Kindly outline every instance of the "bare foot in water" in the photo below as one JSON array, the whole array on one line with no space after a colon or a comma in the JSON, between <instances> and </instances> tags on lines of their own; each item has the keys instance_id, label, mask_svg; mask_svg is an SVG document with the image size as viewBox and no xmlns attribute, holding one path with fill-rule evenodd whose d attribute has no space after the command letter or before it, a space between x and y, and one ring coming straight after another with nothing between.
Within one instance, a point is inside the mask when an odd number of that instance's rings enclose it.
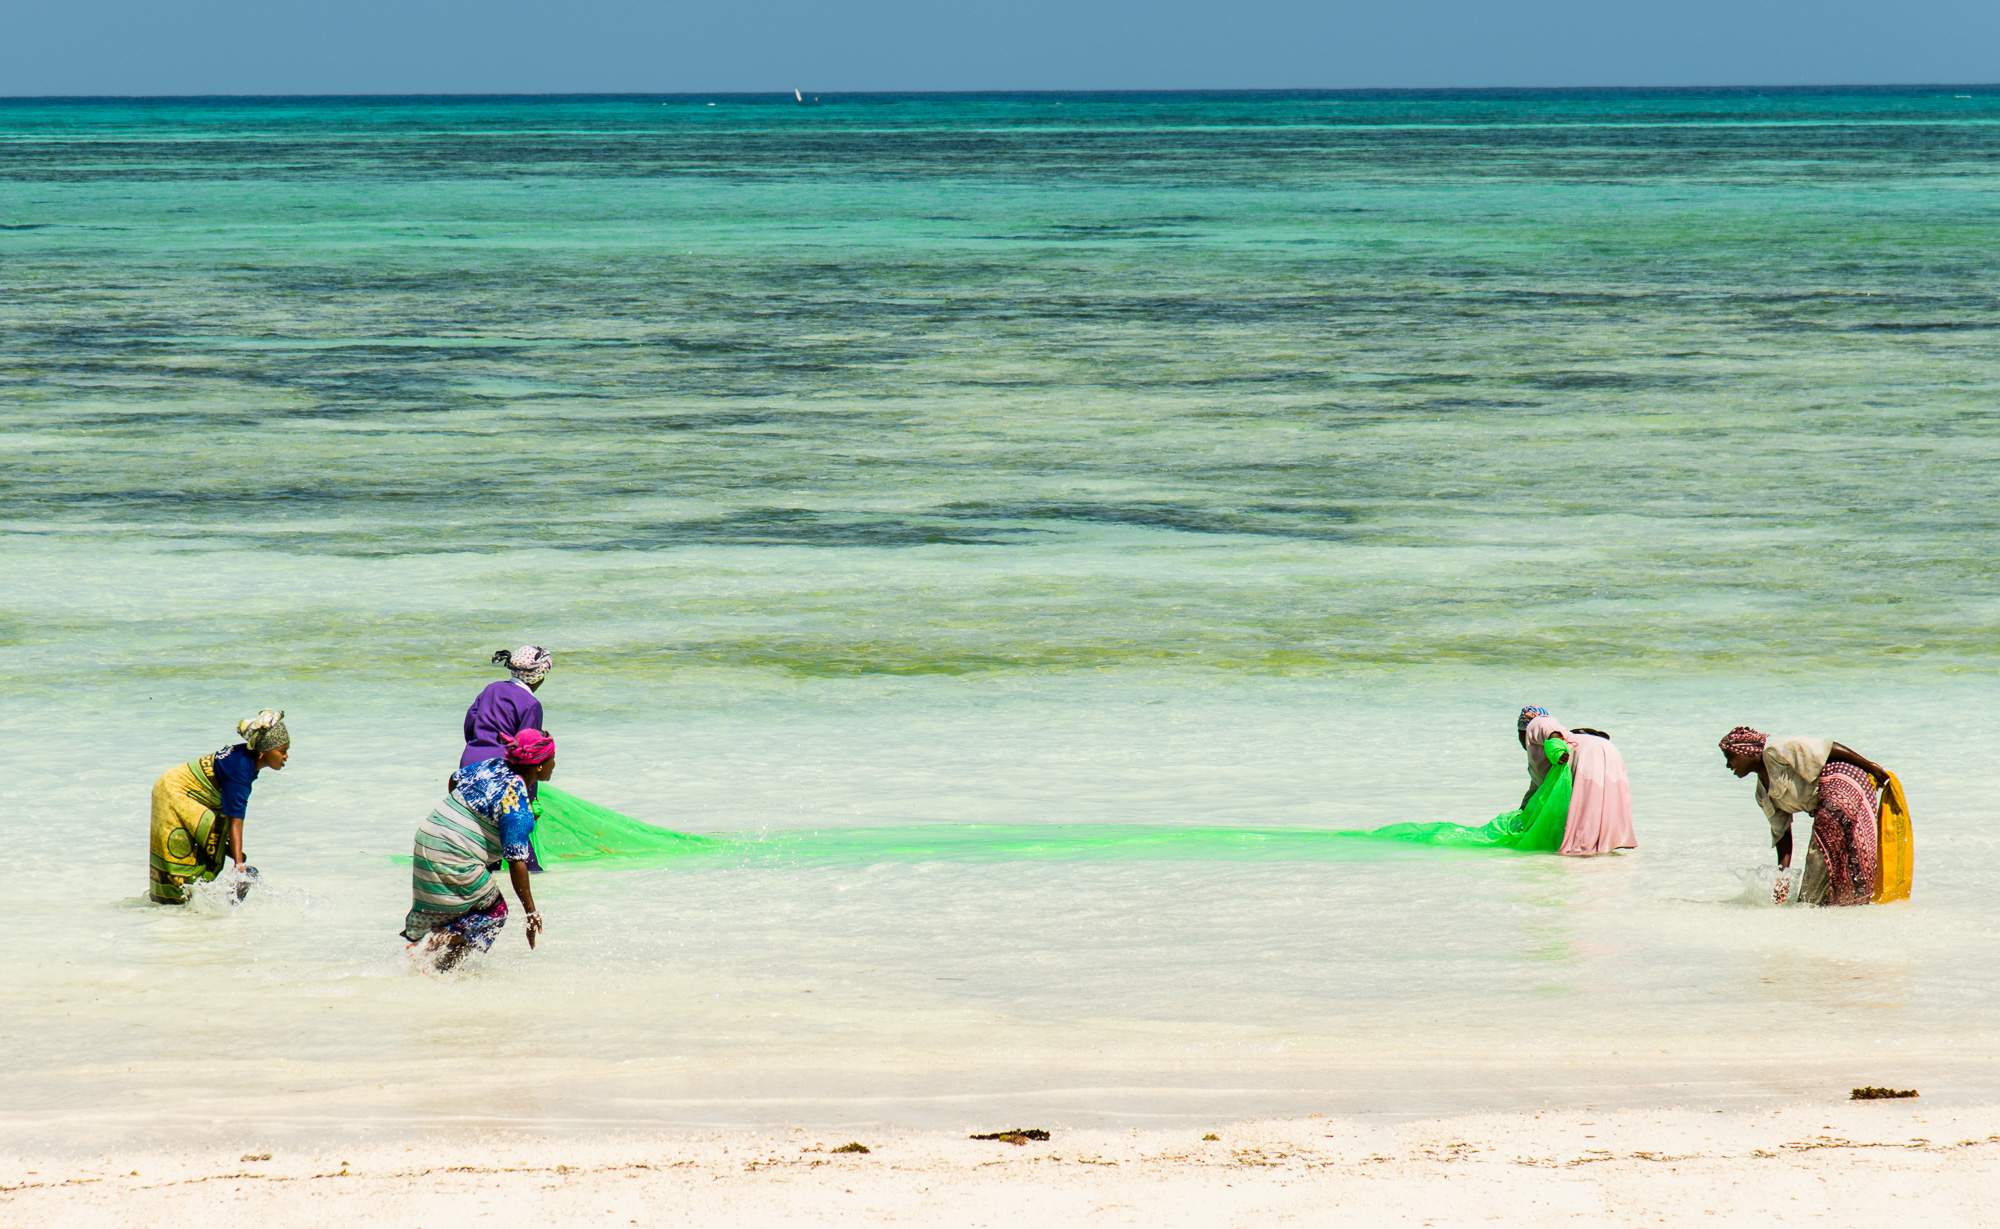
<instances>
[{"instance_id":1,"label":"bare foot in water","mask_svg":"<svg viewBox=\"0 0 2000 1229\"><path fill-rule=\"evenodd\" d=\"M462 936L448 931L439 931L431 934L422 940L409 944L407 950L410 958L420 971L436 977L450 971L465 957L468 945Z\"/></svg>"}]
</instances>

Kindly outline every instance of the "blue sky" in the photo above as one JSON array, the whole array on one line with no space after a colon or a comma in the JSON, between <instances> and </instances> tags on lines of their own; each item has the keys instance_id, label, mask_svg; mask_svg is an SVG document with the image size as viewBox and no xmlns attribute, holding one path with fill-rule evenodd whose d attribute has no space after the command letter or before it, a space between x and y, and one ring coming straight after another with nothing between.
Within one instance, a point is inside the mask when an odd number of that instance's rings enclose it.
<instances>
[{"instance_id":1,"label":"blue sky","mask_svg":"<svg viewBox=\"0 0 2000 1229\"><path fill-rule=\"evenodd\" d=\"M306 3L236 0L48 0L11 6L0 48L0 94L400 93L806 91L1770 84L1989 82L2000 80L2000 0L1687 0L1681 3L1435 0L1357 4L1342 0L1154 0L1020 0L1011 4L948 0L741 0L701 3L672 0L310 0Z\"/></svg>"}]
</instances>

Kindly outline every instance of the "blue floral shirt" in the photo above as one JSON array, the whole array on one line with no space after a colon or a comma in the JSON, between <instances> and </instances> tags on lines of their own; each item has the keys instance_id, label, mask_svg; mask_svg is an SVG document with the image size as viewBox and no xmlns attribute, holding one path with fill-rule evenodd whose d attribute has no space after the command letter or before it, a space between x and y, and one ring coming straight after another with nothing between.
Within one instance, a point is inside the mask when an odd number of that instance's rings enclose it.
<instances>
[{"instance_id":1,"label":"blue floral shirt","mask_svg":"<svg viewBox=\"0 0 2000 1229\"><path fill-rule=\"evenodd\" d=\"M465 806L495 823L501 838L503 857L510 861L526 862L532 857L529 841L535 822L525 782L500 758L491 758L462 767L457 771L454 792Z\"/></svg>"}]
</instances>

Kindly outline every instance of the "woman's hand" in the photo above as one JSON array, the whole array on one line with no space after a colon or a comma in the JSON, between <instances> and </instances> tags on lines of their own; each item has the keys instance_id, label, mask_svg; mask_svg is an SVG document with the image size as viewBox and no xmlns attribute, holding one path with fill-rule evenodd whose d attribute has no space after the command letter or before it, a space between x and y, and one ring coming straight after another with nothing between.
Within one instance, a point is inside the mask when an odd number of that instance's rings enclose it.
<instances>
[{"instance_id":1,"label":"woman's hand","mask_svg":"<svg viewBox=\"0 0 2000 1229\"><path fill-rule=\"evenodd\" d=\"M544 928L543 920L535 905L526 861L510 861L508 865L509 878L526 917L525 930L531 950L535 949L537 936Z\"/></svg>"}]
</instances>

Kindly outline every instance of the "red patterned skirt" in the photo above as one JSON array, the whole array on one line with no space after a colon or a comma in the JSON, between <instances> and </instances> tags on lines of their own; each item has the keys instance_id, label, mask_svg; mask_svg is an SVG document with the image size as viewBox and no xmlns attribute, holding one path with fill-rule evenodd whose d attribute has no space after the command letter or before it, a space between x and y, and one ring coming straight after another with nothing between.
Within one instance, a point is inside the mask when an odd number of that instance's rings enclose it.
<instances>
[{"instance_id":1,"label":"red patterned skirt","mask_svg":"<svg viewBox=\"0 0 2000 1229\"><path fill-rule=\"evenodd\" d=\"M1872 899L1878 867L1878 804L1876 787L1866 771L1852 764L1829 762L1818 779L1820 806L1813 813L1813 843L1819 847L1829 872L1829 903L1838 906L1868 904Z\"/></svg>"}]
</instances>

